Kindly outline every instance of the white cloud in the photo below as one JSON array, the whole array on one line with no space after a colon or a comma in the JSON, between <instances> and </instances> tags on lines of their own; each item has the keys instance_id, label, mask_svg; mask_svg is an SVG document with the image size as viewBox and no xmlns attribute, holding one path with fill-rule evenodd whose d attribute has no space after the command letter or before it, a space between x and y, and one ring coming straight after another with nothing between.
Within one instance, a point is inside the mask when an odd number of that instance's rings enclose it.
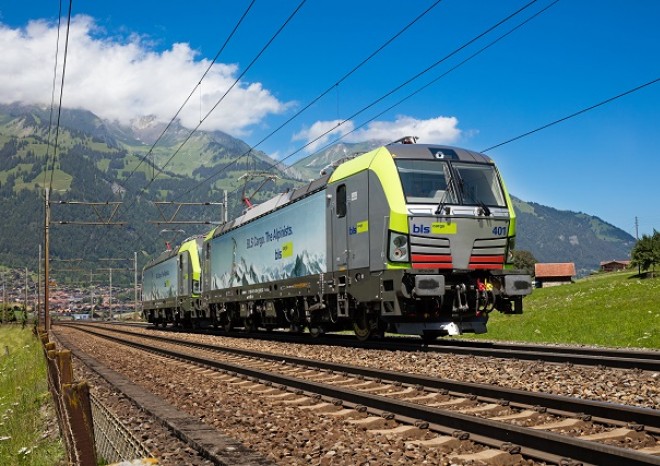
<instances>
[{"instance_id":1,"label":"white cloud","mask_svg":"<svg viewBox=\"0 0 660 466\"><path fill-rule=\"evenodd\" d=\"M88 109L101 117L126 123L139 116L154 115L160 120L169 121L210 64L208 60L196 60L196 53L185 43L173 44L171 49L160 52L155 51L142 39L135 34L123 41L103 36L91 17L79 15L72 20L63 101L64 107ZM57 26L43 21L31 21L25 29L12 29L0 23L0 103L50 104L52 87ZM288 104L281 102L259 83L239 82L206 120L201 129L221 130L236 136L247 135L250 127L262 121L267 115L280 113L288 108ZM199 88L179 117L183 125L192 129L206 115L236 79L238 69L237 65L216 63L201 84L201 108ZM58 66L61 71L64 34L61 34L60 55ZM58 74L57 89L61 78Z\"/></svg>"},{"instance_id":2,"label":"white cloud","mask_svg":"<svg viewBox=\"0 0 660 466\"><path fill-rule=\"evenodd\" d=\"M357 142L376 139L380 140L393 141L405 136L419 136L419 143L436 144L450 144L456 142L461 134L461 130L457 128L458 120L456 117L446 117L442 116L425 120L421 120L408 116L400 115L393 121L376 121L371 123L364 128L360 129L346 137L346 142Z\"/></svg>"},{"instance_id":3,"label":"white cloud","mask_svg":"<svg viewBox=\"0 0 660 466\"><path fill-rule=\"evenodd\" d=\"M354 126L351 121L341 122L344 120L333 120L329 121L318 121L308 128L307 127L292 136L293 141L300 140L310 144L305 149L306 152L312 152L326 143L331 139L337 136L342 136L353 130Z\"/></svg>"},{"instance_id":4,"label":"white cloud","mask_svg":"<svg viewBox=\"0 0 660 466\"><path fill-rule=\"evenodd\" d=\"M331 140L343 135L346 142L360 142L371 140L393 141L405 136L419 136L419 143L451 144L456 142L463 132L457 127L458 119L454 117L438 117L425 120L416 119L408 116L397 116L394 121L376 121L371 123L364 128L353 131L355 126L352 121L347 121L338 126L344 120L318 121L308 128L304 128L292 137L293 141L300 140L311 144L305 148L306 153L313 152Z\"/></svg>"}]
</instances>

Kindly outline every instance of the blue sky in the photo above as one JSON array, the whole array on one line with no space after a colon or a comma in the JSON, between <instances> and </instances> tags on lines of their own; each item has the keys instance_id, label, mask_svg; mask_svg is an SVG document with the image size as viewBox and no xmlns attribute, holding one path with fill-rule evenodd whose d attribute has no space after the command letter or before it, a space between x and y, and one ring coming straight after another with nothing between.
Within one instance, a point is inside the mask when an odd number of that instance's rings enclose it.
<instances>
[{"instance_id":1,"label":"blue sky","mask_svg":"<svg viewBox=\"0 0 660 466\"><path fill-rule=\"evenodd\" d=\"M387 136L393 140L412 133L425 143L447 143L480 151L660 77L660 2L649 0L559 0L538 0L512 19L357 116L353 115L449 54L529 2L518 0L443 0L361 68L332 89L334 84L436 1L307 1L249 70L250 63L299 4L301 0L257 0L180 117L189 128L197 124L241 73L246 72L238 84L208 117L201 129L221 129L254 145L326 90L333 89L257 148L289 163L310 152L306 149L286 158L326 129L344 121L333 137L360 126L346 141ZM124 121L150 113L168 122L200 79L250 2L165 1L73 2L73 18L63 105L90 109L102 117ZM639 218L640 235L660 228L660 82L555 126L487 152L497 162L511 192L524 200L595 215L635 235L635 217ZM36 0L29 3L1 0L0 11L0 102L50 103L58 3ZM551 4L546 11L468 62L382 115L376 115L435 79L519 23Z\"/></svg>"}]
</instances>

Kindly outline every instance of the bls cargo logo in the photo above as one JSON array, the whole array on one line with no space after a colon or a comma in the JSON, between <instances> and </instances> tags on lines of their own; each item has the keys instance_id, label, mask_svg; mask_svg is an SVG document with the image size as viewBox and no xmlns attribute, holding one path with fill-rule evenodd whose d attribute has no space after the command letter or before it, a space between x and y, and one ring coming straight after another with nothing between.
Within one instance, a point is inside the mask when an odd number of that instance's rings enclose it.
<instances>
[{"instance_id":1,"label":"bls cargo logo","mask_svg":"<svg viewBox=\"0 0 660 466\"><path fill-rule=\"evenodd\" d=\"M279 248L278 247L275 251L275 260L279 260L290 257L293 255L293 242L288 242L283 244L281 249Z\"/></svg>"},{"instance_id":2,"label":"bls cargo logo","mask_svg":"<svg viewBox=\"0 0 660 466\"><path fill-rule=\"evenodd\" d=\"M439 222L433 222L430 226L424 225L412 224L412 233L415 234L457 234L457 223Z\"/></svg>"},{"instance_id":3,"label":"bls cargo logo","mask_svg":"<svg viewBox=\"0 0 660 466\"><path fill-rule=\"evenodd\" d=\"M355 226L349 226L348 230L348 234L350 235L354 235L366 232L368 231L368 221L364 220L366 221L357 222Z\"/></svg>"}]
</instances>

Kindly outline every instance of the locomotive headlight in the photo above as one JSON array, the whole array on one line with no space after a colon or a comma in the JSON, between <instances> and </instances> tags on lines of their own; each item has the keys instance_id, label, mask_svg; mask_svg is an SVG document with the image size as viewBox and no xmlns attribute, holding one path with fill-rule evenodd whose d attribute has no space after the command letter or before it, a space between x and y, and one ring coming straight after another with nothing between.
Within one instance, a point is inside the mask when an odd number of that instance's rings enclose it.
<instances>
[{"instance_id":1,"label":"locomotive headlight","mask_svg":"<svg viewBox=\"0 0 660 466\"><path fill-rule=\"evenodd\" d=\"M390 261L395 262L409 262L408 251L408 239L407 235L399 233L394 232L390 232L389 251L388 257Z\"/></svg>"}]
</instances>

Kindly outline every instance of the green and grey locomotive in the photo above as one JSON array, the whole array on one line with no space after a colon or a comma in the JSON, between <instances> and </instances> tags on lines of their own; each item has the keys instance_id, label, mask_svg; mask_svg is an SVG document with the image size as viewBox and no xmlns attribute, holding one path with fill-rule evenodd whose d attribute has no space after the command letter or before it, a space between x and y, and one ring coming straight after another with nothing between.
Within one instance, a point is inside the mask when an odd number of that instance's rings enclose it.
<instances>
[{"instance_id":1,"label":"green and grey locomotive","mask_svg":"<svg viewBox=\"0 0 660 466\"><path fill-rule=\"evenodd\" d=\"M483 154L448 146L394 143L337 164L329 173L303 187L279 195L206 234L201 251L201 305L190 311L190 317L226 328L269 329L287 327L296 332L308 328L313 336L331 330L352 328L360 340L390 332L420 335L428 339L468 332L485 333L489 312L522 313L522 297L532 292L531 276L513 269L511 252L514 246L516 221L512 203L493 160Z\"/></svg>"}]
</instances>

